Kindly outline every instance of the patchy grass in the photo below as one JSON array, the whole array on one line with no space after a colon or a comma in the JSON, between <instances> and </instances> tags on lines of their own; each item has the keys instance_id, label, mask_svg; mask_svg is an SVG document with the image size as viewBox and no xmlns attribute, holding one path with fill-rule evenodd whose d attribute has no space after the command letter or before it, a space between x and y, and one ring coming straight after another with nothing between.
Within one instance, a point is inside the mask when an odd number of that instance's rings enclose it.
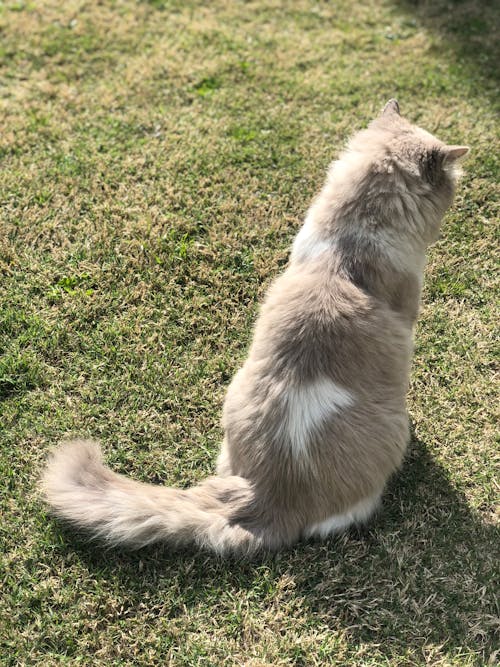
<instances>
[{"instance_id":1,"label":"patchy grass","mask_svg":"<svg viewBox=\"0 0 500 667\"><path fill-rule=\"evenodd\" d=\"M498 14L494 2L411 3L403 2L190 2L173 0L102 2L0 1L0 203L0 262L1 536L0 663L7 665L392 665L495 665L499 544L495 518L495 422L498 396L494 383L498 285L497 189L498 167ZM456 203L446 220L441 241L431 250L409 402L416 433L406 463L385 496L383 511L364 534L350 534L323 544L309 543L257 563L221 562L204 554L169 554L159 547L134 554L102 550L49 518L37 492L37 476L49 448L64 436L84 433L101 439L113 468L143 480L188 486L212 471L221 434L218 421L225 386L245 355L258 303L267 285L286 263L289 244L329 162L349 134L366 123L387 98L395 95L408 116L451 143L468 143L473 149Z\"/></svg>"}]
</instances>

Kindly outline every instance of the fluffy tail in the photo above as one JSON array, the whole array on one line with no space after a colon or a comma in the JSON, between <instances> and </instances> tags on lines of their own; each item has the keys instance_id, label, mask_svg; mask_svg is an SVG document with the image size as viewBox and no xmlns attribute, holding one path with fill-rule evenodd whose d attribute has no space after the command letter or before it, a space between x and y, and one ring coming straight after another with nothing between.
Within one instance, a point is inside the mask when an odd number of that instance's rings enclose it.
<instances>
[{"instance_id":1,"label":"fluffy tail","mask_svg":"<svg viewBox=\"0 0 500 667\"><path fill-rule=\"evenodd\" d=\"M248 514L248 508L253 505L253 492L246 480L236 476L222 478L213 477L192 488L183 490L139 483L113 472L103 464L99 446L92 441L77 440L64 444L54 452L43 475L42 484L47 499L54 513L112 544L139 547L161 541L177 546L192 544L220 553L250 553L264 547L270 547L273 538L264 531L249 530L238 523L238 514Z\"/></svg>"}]
</instances>

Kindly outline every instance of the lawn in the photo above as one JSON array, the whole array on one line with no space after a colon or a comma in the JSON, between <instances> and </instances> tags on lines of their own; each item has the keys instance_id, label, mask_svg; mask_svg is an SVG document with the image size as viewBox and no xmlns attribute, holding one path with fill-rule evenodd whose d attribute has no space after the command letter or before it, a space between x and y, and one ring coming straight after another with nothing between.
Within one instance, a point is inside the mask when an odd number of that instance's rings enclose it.
<instances>
[{"instance_id":1,"label":"lawn","mask_svg":"<svg viewBox=\"0 0 500 667\"><path fill-rule=\"evenodd\" d=\"M495 665L499 614L495 601L500 586L495 435L499 393L494 381L498 304L498 196L499 154L498 53L500 16L494 2L444 0L416 3L381 0L363 2L264 1L0 0L0 503L0 665L7 665L342 666ZM289 247L328 164L353 130L363 127L392 96L399 98L403 114L448 142L472 147L454 206L445 219L441 240L430 250L409 398L414 435L404 466L388 487L380 514L367 529L321 543L306 542L276 556L249 561L221 561L207 554L171 553L161 546L136 552L106 550L50 517L40 497L37 480L49 449L62 438L80 434L100 439L111 467L140 480L187 487L212 472L221 436L219 421L225 387L244 358L260 298L287 261Z\"/></svg>"}]
</instances>

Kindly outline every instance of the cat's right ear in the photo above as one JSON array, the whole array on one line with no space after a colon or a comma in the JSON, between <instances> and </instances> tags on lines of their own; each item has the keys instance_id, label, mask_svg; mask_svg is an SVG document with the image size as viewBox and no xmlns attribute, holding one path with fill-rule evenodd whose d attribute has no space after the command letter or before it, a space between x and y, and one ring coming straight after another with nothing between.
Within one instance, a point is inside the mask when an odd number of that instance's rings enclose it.
<instances>
[{"instance_id":1,"label":"cat's right ear","mask_svg":"<svg viewBox=\"0 0 500 667\"><path fill-rule=\"evenodd\" d=\"M452 145L446 145L442 150L444 158L444 165L452 164L464 157L468 153L470 149L466 146Z\"/></svg>"},{"instance_id":2,"label":"cat's right ear","mask_svg":"<svg viewBox=\"0 0 500 667\"><path fill-rule=\"evenodd\" d=\"M387 102L382 111L382 115L397 114L399 117L400 113L400 108L397 100L393 98Z\"/></svg>"}]
</instances>

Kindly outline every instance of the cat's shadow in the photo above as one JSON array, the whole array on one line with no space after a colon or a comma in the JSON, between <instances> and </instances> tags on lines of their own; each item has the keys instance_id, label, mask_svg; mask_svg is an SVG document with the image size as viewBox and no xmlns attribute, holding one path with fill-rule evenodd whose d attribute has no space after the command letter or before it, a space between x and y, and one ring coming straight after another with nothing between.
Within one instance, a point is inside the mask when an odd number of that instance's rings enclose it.
<instances>
[{"instance_id":1,"label":"cat's shadow","mask_svg":"<svg viewBox=\"0 0 500 667\"><path fill-rule=\"evenodd\" d=\"M426 647L442 647L440 651L450 655L468 649L487 661L492 654L495 595L493 577L496 567L495 551L498 545L498 531L483 521L469 508L463 495L451 486L444 469L432 459L423 443L413 439L403 468L386 491L382 511L369 527L327 541L303 543L287 552L253 561L221 560L208 554L170 553L161 548L151 548L134 553L107 551L76 538L76 557L84 561L92 577L120 589L130 614L140 608L146 595L150 601L172 599L168 613L170 617L182 616L187 606L215 604L221 609L243 591L251 591L256 616L262 608L271 605L279 587L280 604L337 632L345 632L351 645L372 644L390 660L392 656L412 651L422 657ZM61 550L75 550L75 533L62 529L65 545Z\"/></svg>"}]
</instances>

